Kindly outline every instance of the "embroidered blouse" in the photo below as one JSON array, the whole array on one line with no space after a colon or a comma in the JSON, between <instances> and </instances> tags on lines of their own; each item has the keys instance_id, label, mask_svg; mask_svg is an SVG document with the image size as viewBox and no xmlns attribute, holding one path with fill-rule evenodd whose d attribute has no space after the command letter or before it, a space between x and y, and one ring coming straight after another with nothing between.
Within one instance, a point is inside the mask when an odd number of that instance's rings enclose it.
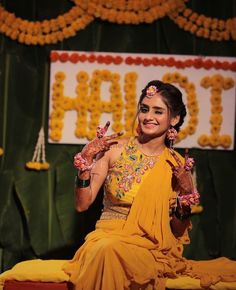
<instances>
[{"instance_id":1,"label":"embroidered blouse","mask_svg":"<svg viewBox=\"0 0 236 290\"><path fill-rule=\"evenodd\" d=\"M131 138L126 145L123 150L119 158L115 162L109 170L105 183L105 193L103 201L104 207L101 219L120 218L126 218L134 198L137 192L139 187L157 160L157 156L148 156L141 152L138 148L134 138Z\"/></svg>"}]
</instances>

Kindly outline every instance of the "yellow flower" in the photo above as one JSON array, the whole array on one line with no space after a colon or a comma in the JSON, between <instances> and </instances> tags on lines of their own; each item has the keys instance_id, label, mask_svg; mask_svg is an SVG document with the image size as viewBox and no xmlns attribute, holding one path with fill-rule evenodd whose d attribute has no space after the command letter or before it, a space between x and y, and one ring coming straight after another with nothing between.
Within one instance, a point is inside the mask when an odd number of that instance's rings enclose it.
<instances>
[{"instance_id":1,"label":"yellow flower","mask_svg":"<svg viewBox=\"0 0 236 290\"><path fill-rule=\"evenodd\" d=\"M109 91L113 94L114 94L118 92L118 95L119 93L121 97L120 88L120 87L119 83L114 83L110 86Z\"/></svg>"},{"instance_id":2,"label":"yellow flower","mask_svg":"<svg viewBox=\"0 0 236 290\"><path fill-rule=\"evenodd\" d=\"M222 87L224 82L224 78L219 74L216 74L211 77L212 82L212 86L215 87L220 87L218 86Z\"/></svg>"},{"instance_id":3,"label":"yellow flower","mask_svg":"<svg viewBox=\"0 0 236 290\"><path fill-rule=\"evenodd\" d=\"M85 71L80 71L76 76L77 81L80 83L86 83L88 81L89 77L88 73Z\"/></svg>"},{"instance_id":4,"label":"yellow flower","mask_svg":"<svg viewBox=\"0 0 236 290\"><path fill-rule=\"evenodd\" d=\"M138 74L135 72L130 72L126 74L125 78L125 82L131 82L132 83L136 81L138 77Z\"/></svg>"},{"instance_id":5,"label":"yellow flower","mask_svg":"<svg viewBox=\"0 0 236 290\"><path fill-rule=\"evenodd\" d=\"M117 111L113 113L112 116L113 121L116 121L114 122L119 121L122 119L122 112L121 111Z\"/></svg>"},{"instance_id":6,"label":"yellow flower","mask_svg":"<svg viewBox=\"0 0 236 290\"><path fill-rule=\"evenodd\" d=\"M49 135L51 140L56 141L60 141L62 136L61 130L57 129L53 130L52 129Z\"/></svg>"},{"instance_id":7,"label":"yellow flower","mask_svg":"<svg viewBox=\"0 0 236 290\"><path fill-rule=\"evenodd\" d=\"M63 119L64 117L65 112L64 110L60 108L55 108L57 109L53 110L50 116L51 119Z\"/></svg>"},{"instance_id":8,"label":"yellow flower","mask_svg":"<svg viewBox=\"0 0 236 290\"><path fill-rule=\"evenodd\" d=\"M181 74L179 80L179 84L181 87L185 87L188 82L188 78L185 76L181 76Z\"/></svg>"},{"instance_id":9,"label":"yellow flower","mask_svg":"<svg viewBox=\"0 0 236 290\"><path fill-rule=\"evenodd\" d=\"M49 123L49 127L52 129L57 129L61 130L63 127L63 121L62 123L61 119L50 119Z\"/></svg>"},{"instance_id":10,"label":"yellow flower","mask_svg":"<svg viewBox=\"0 0 236 290\"><path fill-rule=\"evenodd\" d=\"M53 84L52 89L54 90L58 90L56 91L60 90L63 91L64 87L64 85L60 82L56 82L54 83Z\"/></svg>"},{"instance_id":11,"label":"yellow flower","mask_svg":"<svg viewBox=\"0 0 236 290\"><path fill-rule=\"evenodd\" d=\"M220 105L213 105L211 109L211 113L214 114L219 114L223 111L223 107Z\"/></svg>"},{"instance_id":12,"label":"yellow flower","mask_svg":"<svg viewBox=\"0 0 236 290\"><path fill-rule=\"evenodd\" d=\"M87 139L89 140L93 140L96 136L96 130L91 130L88 132L87 132L86 136L87 134Z\"/></svg>"},{"instance_id":13,"label":"yellow flower","mask_svg":"<svg viewBox=\"0 0 236 290\"><path fill-rule=\"evenodd\" d=\"M85 137L87 133L86 134L86 129L85 128L87 127L78 127L80 128L77 127L75 131L75 133L76 137L81 138Z\"/></svg>"},{"instance_id":14,"label":"yellow flower","mask_svg":"<svg viewBox=\"0 0 236 290\"><path fill-rule=\"evenodd\" d=\"M213 94L210 99L210 100L212 104L212 105L217 106L221 104L221 99L222 101L221 95L217 94Z\"/></svg>"},{"instance_id":15,"label":"yellow flower","mask_svg":"<svg viewBox=\"0 0 236 290\"><path fill-rule=\"evenodd\" d=\"M222 119L222 116L219 114L212 114L210 118L210 123L214 125L221 125L223 117Z\"/></svg>"},{"instance_id":16,"label":"yellow flower","mask_svg":"<svg viewBox=\"0 0 236 290\"><path fill-rule=\"evenodd\" d=\"M56 73L55 76L55 80L60 83L61 82L65 79L66 76L64 72L60 71Z\"/></svg>"},{"instance_id":17,"label":"yellow flower","mask_svg":"<svg viewBox=\"0 0 236 290\"><path fill-rule=\"evenodd\" d=\"M212 84L211 78L209 76L205 76L207 77L202 78L200 83L202 87L207 88L209 88Z\"/></svg>"},{"instance_id":18,"label":"yellow flower","mask_svg":"<svg viewBox=\"0 0 236 290\"><path fill-rule=\"evenodd\" d=\"M4 151L1 147L0 149L0 156L2 156L4 152Z\"/></svg>"},{"instance_id":19,"label":"yellow flower","mask_svg":"<svg viewBox=\"0 0 236 290\"><path fill-rule=\"evenodd\" d=\"M124 86L124 90L125 92L136 91L136 84L134 83L126 83Z\"/></svg>"},{"instance_id":20,"label":"yellow flower","mask_svg":"<svg viewBox=\"0 0 236 290\"><path fill-rule=\"evenodd\" d=\"M181 74L178 72L174 72L172 75L172 80L173 82L177 82L178 83L179 82L181 78Z\"/></svg>"},{"instance_id":21,"label":"yellow flower","mask_svg":"<svg viewBox=\"0 0 236 290\"><path fill-rule=\"evenodd\" d=\"M167 73L163 75L162 80L163 82L168 83L172 83L173 82L173 78L172 74L168 73Z\"/></svg>"},{"instance_id":22,"label":"yellow flower","mask_svg":"<svg viewBox=\"0 0 236 290\"><path fill-rule=\"evenodd\" d=\"M225 148L229 148L232 143L232 140L230 136L228 135L221 135L220 138L220 145L221 145Z\"/></svg>"},{"instance_id":23,"label":"yellow flower","mask_svg":"<svg viewBox=\"0 0 236 290\"><path fill-rule=\"evenodd\" d=\"M40 169L45 170L49 169L50 165L48 162L44 162L40 164Z\"/></svg>"},{"instance_id":24,"label":"yellow flower","mask_svg":"<svg viewBox=\"0 0 236 290\"><path fill-rule=\"evenodd\" d=\"M203 134L198 138L198 144L203 147L210 145L209 144L209 139L207 135Z\"/></svg>"},{"instance_id":25,"label":"yellow flower","mask_svg":"<svg viewBox=\"0 0 236 290\"><path fill-rule=\"evenodd\" d=\"M103 80L107 81L111 79L111 74L110 70L102 70L101 72L101 76Z\"/></svg>"},{"instance_id":26,"label":"yellow flower","mask_svg":"<svg viewBox=\"0 0 236 290\"><path fill-rule=\"evenodd\" d=\"M188 124L188 126L186 128L189 135L190 135L194 134L196 130L196 126L192 124Z\"/></svg>"},{"instance_id":27,"label":"yellow flower","mask_svg":"<svg viewBox=\"0 0 236 290\"><path fill-rule=\"evenodd\" d=\"M189 125L194 125L195 127L198 123L198 117L194 115L192 116L190 116L189 121Z\"/></svg>"},{"instance_id":28,"label":"yellow flower","mask_svg":"<svg viewBox=\"0 0 236 290\"><path fill-rule=\"evenodd\" d=\"M235 83L233 79L234 78L229 77L225 77L227 78L224 78L223 87L226 91L227 90L233 87Z\"/></svg>"},{"instance_id":29,"label":"yellow flower","mask_svg":"<svg viewBox=\"0 0 236 290\"><path fill-rule=\"evenodd\" d=\"M214 124L211 125L211 130L210 130L213 135L218 134L220 131L220 125Z\"/></svg>"},{"instance_id":30,"label":"yellow flower","mask_svg":"<svg viewBox=\"0 0 236 290\"><path fill-rule=\"evenodd\" d=\"M75 103L74 99L73 99L69 97L64 97L62 101L62 108L67 111L67 110L71 110L74 109L75 105Z\"/></svg>"},{"instance_id":31,"label":"yellow flower","mask_svg":"<svg viewBox=\"0 0 236 290\"><path fill-rule=\"evenodd\" d=\"M123 129L123 125L120 123L114 123L112 126L112 130L117 133L122 131Z\"/></svg>"},{"instance_id":32,"label":"yellow flower","mask_svg":"<svg viewBox=\"0 0 236 290\"><path fill-rule=\"evenodd\" d=\"M121 76L119 75L121 74L116 73L112 73L111 77L111 81L116 82L118 82L119 81Z\"/></svg>"},{"instance_id":33,"label":"yellow flower","mask_svg":"<svg viewBox=\"0 0 236 290\"><path fill-rule=\"evenodd\" d=\"M220 141L219 135L215 134L213 136L212 134L209 138L209 145L212 147L217 147L219 145Z\"/></svg>"}]
</instances>

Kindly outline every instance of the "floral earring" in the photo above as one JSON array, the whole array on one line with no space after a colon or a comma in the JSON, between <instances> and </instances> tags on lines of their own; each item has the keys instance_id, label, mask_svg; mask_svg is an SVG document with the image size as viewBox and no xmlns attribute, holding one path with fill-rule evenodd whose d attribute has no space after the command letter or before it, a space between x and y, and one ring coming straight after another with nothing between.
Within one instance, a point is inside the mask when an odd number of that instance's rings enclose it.
<instances>
[{"instance_id":1,"label":"floral earring","mask_svg":"<svg viewBox=\"0 0 236 290\"><path fill-rule=\"evenodd\" d=\"M177 137L178 133L175 128L171 125L171 127L167 130L167 134L166 137L170 144L171 149L172 148L174 143L175 143L175 141Z\"/></svg>"}]
</instances>

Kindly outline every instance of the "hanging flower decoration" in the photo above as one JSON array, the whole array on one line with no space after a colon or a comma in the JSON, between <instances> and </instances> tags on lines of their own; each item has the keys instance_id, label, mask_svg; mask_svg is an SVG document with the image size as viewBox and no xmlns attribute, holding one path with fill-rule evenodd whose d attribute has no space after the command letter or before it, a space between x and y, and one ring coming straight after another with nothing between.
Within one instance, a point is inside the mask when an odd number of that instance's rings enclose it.
<instances>
[{"instance_id":1,"label":"hanging flower decoration","mask_svg":"<svg viewBox=\"0 0 236 290\"><path fill-rule=\"evenodd\" d=\"M49 169L50 166L48 162L46 162L45 145L44 131L43 127L42 127L39 132L37 143L35 147L34 153L31 161L27 162L26 164L26 168L33 170L37 170L37 171L41 170L45 170Z\"/></svg>"},{"instance_id":2,"label":"hanging flower decoration","mask_svg":"<svg viewBox=\"0 0 236 290\"><path fill-rule=\"evenodd\" d=\"M142 0L121 0L117 1L111 0L72 0L74 6L67 12L53 19L40 21L30 21L15 16L15 14L7 11L4 7L0 5L0 32L14 40L27 45L41 45L54 44L68 38L75 36L78 31L83 29L96 18L107 21L119 24L132 24L136 25L142 23L151 23L163 17L168 16L181 28L199 37L207 38L212 41L236 40L236 17L224 20L208 17L204 15L200 15L192 10L186 7L185 0L160 0L156 1ZM74 57L71 60L76 63L78 58ZM147 58L144 65L149 65L149 61Z\"/></svg>"},{"instance_id":3,"label":"hanging flower decoration","mask_svg":"<svg viewBox=\"0 0 236 290\"><path fill-rule=\"evenodd\" d=\"M175 11L170 11L168 15L180 28L193 34L198 37L202 37L208 39L212 41L221 41L236 40L236 17L225 20L214 18L208 17L202 14L198 14L191 9L186 7L186 5L183 1L182 4L178 6Z\"/></svg>"},{"instance_id":4,"label":"hanging flower decoration","mask_svg":"<svg viewBox=\"0 0 236 290\"><path fill-rule=\"evenodd\" d=\"M4 153L4 150L0 147L0 155L1 157Z\"/></svg>"},{"instance_id":5,"label":"hanging flower decoration","mask_svg":"<svg viewBox=\"0 0 236 290\"><path fill-rule=\"evenodd\" d=\"M189 115L189 119L187 124L188 125L179 131L181 132L179 132L175 143L177 143L184 139L189 135L193 135L196 131L196 130L198 123L198 117L197 117L199 110L195 88L194 84L189 82L187 77L186 76L182 76L179 72L176 72L172 73L167 73L163 76L162 80L167 83L175 83L179 84L179 86L185 90L187 94L186 99L187 97L187 104L186 104L188 111Z\"/></svg>"},{"instance_id":6,"label":"hanging flower decoration","mask_svg":"<svg viewBox=\"0 0 236 290\"><path fill-rule=\"evenodd\" d=\"M39 45L54 44L68 38L75 36L78 31L85 28L93 19L93 17L80 7L75 5L69 11L62 15L60 15L54 19L39 21L30 21L23 19L19 17L16 17L14 13L10 13L2 6L0 6L0 32L11 38L12 40L16 40L27 45Z\"/></svg>"},{"instance_id":7,"label":"hanging flower decoration","mask_svg":"<svg viewBox=\"0 0 236 290\"><path fill-rule=\"evenodd\" d=\"M209 146L214 148L220 146L224 148L229 148L232 143L232 140L229 134L220 135L221 125L223 121L222 112L223 109L222 104L222 99L221 94L223 89L228 90L234 86L234 80L230 77L223 78L220 74L216 74L211 77L207 76L203 78L201 82L201 86L205 88L211 88L211 95L210 99L211 105L211 114L210 118L211 130L210 128L211 135L202 134L198 139L199 145L203 147Z\"/></svg>"}]
</instances>

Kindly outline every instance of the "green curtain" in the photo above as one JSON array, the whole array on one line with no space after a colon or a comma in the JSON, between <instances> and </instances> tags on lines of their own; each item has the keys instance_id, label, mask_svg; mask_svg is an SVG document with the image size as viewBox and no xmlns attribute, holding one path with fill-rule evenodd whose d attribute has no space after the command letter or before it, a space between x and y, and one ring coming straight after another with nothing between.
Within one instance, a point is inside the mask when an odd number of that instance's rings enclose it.
<instances>
[{"instance_id":1,"label":"green curtain","mask_svg":"<svg viewBox=\"0 0 236 290\"><path fill-rule=\"evenodd\" d=\"M51 50L65 50L88 51L177 54L224 56L235 56L236 41L214 42L196 37L178 28L169 18L165 17L151 24L129 25L112 24L98 19L94 21L83 30L78 32L76 36L55 45L39 46L27 46L11 40L0 33L0 146L4 148L4 154L0 159L0 251L1 271L8 269L21 260L36 258L70 258L76 249L81 245L86 234L93 229L101 210L102 190L90 209L83 213L77 213L74 208L74 195L73 191L75 171L73 167L73 155L82 149L82 145L70 145L46 144L47 159L51 165L48 171L33 172L25 168L25 163L31 160L39 130L43 124L47 134L48 118L49 55ZM193 227L191 234L192 243L184 249L186 257L194 259L208 259L222 255L236 259L236 165L236 155L234 151L199 150L194 148L189 152L196 158L199 190L202 195L201 202L204 207L203 213L192 217ZM71 1L22 0L20 1L1 1L5 8L20 17L30 20L49 19L67 11L73 5ZM199 13L224 19L236 16L236 2L232 0L226 2L209 0L203 1L190 1L186 4Z\"/></svg>"}]
</instances>

